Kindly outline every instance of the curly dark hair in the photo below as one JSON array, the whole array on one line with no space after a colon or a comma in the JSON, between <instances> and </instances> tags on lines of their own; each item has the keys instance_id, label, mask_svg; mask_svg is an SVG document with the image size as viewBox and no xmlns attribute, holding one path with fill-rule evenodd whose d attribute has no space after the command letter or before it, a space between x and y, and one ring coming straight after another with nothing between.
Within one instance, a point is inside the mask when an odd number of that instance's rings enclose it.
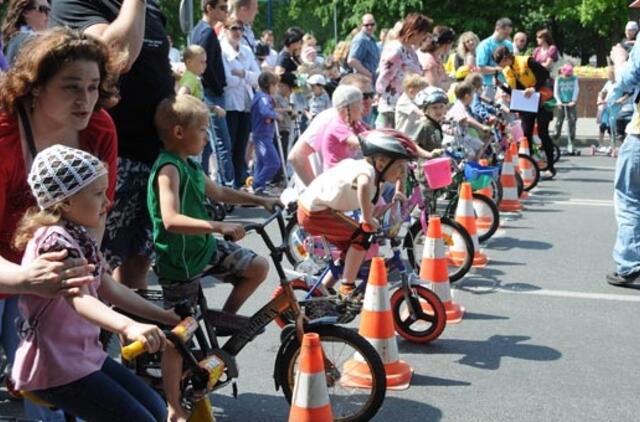
<instances>
[{"instance_id":1,"label":"curly dark hair","mask_svg":"<svg viewBox=\"0 0 640 422\"><path fill-rule=\"evenodd\" d=\"M26 25L26 22L24 18L24 12L34 8L35 4L35 0L11 0L8 6L7 13L1 27L2 39L3 43L6 45L9 41L20 29L20 27Z\"/></svg>"},{"instance_id":2,"label":"curly dark hair","mask_svg":"<svg viewBox=\"0 0 640 422\"><path fill-rule=\"evenodd\" d=\"M118 99L118 91L117 84L120 71L123 67L124 62L123 58L116 60L114 55L104 43L92 37L67 28L55 28L34 36L25 43L13 67L0 76L0 107L5 113L14 114L16 106L19 102L29 102L32 98L34 89L45 86L66 64L80 60L85 60L98 63L100 75L99 96L95 111L115 105Z\"/></svg>"}]
</instances>

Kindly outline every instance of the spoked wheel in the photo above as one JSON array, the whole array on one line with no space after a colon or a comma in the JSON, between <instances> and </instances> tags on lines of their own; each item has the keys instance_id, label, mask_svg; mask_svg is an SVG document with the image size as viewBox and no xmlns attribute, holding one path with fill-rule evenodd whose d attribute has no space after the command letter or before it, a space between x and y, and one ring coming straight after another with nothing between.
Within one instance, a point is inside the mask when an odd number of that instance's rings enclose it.
<instances>
[{"instance_id":1,"label":"spoked wheel","mask_svg":"<svg viewBox=\"0 0 640 422\"><path fill-rule=\"evenodd\" d=\"M304 301L310 288L304 280L300 279L296 279L289 282L294 294L299 302ZM283 328L287 325L296 323L291 311L286 311L278 316L275 321L280 328ZM282 286L278 286L272 295L272 298L284 293ZM312 297L323 297L322 292L315 288L312 293Z\"/></svg>"},{"instance_id":2,"label":"spoked wheel","mask_svg":"<svg viewBox=\"0 0 640 422\"><path fill-rule=\"evenodd\" d=\"M500 182L499 178L497 179L492 179L490 186L492 190L492 197L493 201L496 205L497 206L499 205L502 199L503 193L503 188L501 183Z\"/></svg>"},{"instance_id":3,"label":"spoked wheel","mask_svg":"<svg viewBox=\"0 0 640 422\"><path fill-rule=\"evenodd\" d=\"M536 187L540 179L540 169L536 161L532 159L529 155L523 154L519 154L518 158L519 160L519 164L518 166L520 174L523 180L523 187L524 191L529 191ZM524 167L521 163L524 161L526 161L532 173L531 175L531 179L525 180Z\"/></svg>"},{"instance_id":4,"label":"spoked wheel","mask_svg":"<svg viewBox=\"0 0 640 422\"><path fill-rule=\"evenodd\" d=\"M542 145L537 146L537 152L533 158L538 165L540 171L546 171L548 168L548 161ZM557 163L560 158L561 154L560 147L554 144L554 151L553 164Z\"/></svg>"},{"instance_id":5,"label":"spoked wheel","mask_svg":"<svg viewBox=\"0 0 640 422\"><path fill-rule=\"evenodd\" d=\"M444 305L435 293L429 289L423 286L410 286L411 291L409 300L408 302L402 289L397 289L392 295L390 303L394 321L395 328L399 335L411 342L418 343L428 343L437 339L445 329L446 323L446 313Z\"/></svg>"},{"instance_id":6,"label":"spoked wheel","mask_svg":"<svg viewBox=\"0 0 640 422\"><path fill-rule=\"evenodd\" d=\"M288 248L285 251L285 255L292 266L295 266L300 263L306 258L307 252L304 245L304 240L307 236L307 234L297 222L297 218L294 214L289 221L285 229L285 233Z\"/></svg>"},{"instance_id":7,"label":"spoked wheel","mask_svg":"<svg viewBox=\"0 0 640 422\"><path fill-rule=\"evenodd\" d=\"M334 421L350 422L370 420L378 411L384 400L386 389L386 381L383 363L377 352L370 343L357 333L346 328L332 325L322 325L307 328L304 332L314 332L319 334L325 362L325 372ZM291 402L295 379L299 364L300 344L297 338L294 334L291 339L283 344L284 350L281 357L276 364L276 380L282 388L286 399ZM363 388L354 386L354 379L359 379L363 373L368 373L368 387Z\"/></svg>"},{"instance_id":8,"label":"spoked wheel","mask_svg":"<svg viewBox=\"0 0 640 422\"><path fill-rule=\"evenodd\" d=\"M449 278L452 283L462 278L469 270L472 264L474 253L474 248L472 239L464 227L444 215L441 220L445 249L445 253L447 258ZM403 245L407 252L407 257L409 262L417 272L419 272L426 236L422 229L421 221L416 221L410 228L405 237ZM453 259L453 251L459 251L463 257L459 259Z\"/></svg>"},{"instance_id":9,"label":"spoked wheel","mask_svg":"<svg viewBox=\"0 0 640 422\"><path fill-rule=\"evenodd\" d=\"M479 193L473 192L473 198L472 205L474 209L474 213L476 218L476 228L479 242L483 242L491 238L498 228L500 221L500 216L498 208L494 202L494 201ZM458 197L454 197L448 207L450 218L455 221L455 212L458 202Z\"/></svg>"}]
</instances>

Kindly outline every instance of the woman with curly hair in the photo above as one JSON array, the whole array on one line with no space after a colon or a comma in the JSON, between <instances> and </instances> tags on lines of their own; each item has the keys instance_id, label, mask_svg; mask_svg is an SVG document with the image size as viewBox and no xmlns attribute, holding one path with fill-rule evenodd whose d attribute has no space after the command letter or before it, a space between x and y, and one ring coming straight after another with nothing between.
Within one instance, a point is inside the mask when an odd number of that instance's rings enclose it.
<instances>
[{"instance_id":1,"label":"woman with curly hair","mask_svg":"<svg viewBox=\"0 0 640 422\"><path fill-rule=\"evenodd\" d=\"M11 0L8 7L6 16L1 29L2 37L2 41L6 46L6 58L11 65L14 61L20 49L26 40L37 32L46 31L48 23L50 8L49 3L45 0Z\"/></svg>"},{"instance_id":2,"label":"woman with curly hair","mask_svg":"<svg viewBox=\"0 0 640 422\"><path fill-rule=\"evenodd\" d=\"M0 76L0 167L0 292L7 294L25 293L48 297L77 294L79 286L91 281L91 268L84 259L67 259L67 251L44 254L27 266L20 267L23 251L12 248L12 241L19 221L28 209L37 204L27 184L27 175L36 154L51 145L62 144L90 152L106 163L109 169L116 169L117 143L115 126L104 108L117 102L117 77L113 60L107 47L95 39L67 29L56 29L35 36L24 44L23 54L18 55L14 66ZM0 301L0 338L9 362L13 361L18 340L14 323L17 314L16 297L3 295ZM109 171L109 199L114 196L116 173Z\"/></svg>"}]
</instances>

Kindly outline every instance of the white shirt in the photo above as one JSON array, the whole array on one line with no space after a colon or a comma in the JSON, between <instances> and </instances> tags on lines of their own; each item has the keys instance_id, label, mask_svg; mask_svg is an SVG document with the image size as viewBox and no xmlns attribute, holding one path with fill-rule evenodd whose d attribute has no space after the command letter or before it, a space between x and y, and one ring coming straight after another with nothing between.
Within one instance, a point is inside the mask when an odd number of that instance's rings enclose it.
<instances>
[{"instance_id":1,"label":"white shirt","mask_svg":"<svg viewBox=\"0 0 640 422\"><path fill-rule=\"evenodd\" d=\"M241 43L238 50L231 46L227 39L220 39L223 60L225 68L227 85L224 90L225 104L226 111L236 111L249 112L254 91L258 86L258 78L260 74L260 70L251 49ZM244 79L232 74L233 69L239 69L244 70L245 74Z\"/></svg>"},{"instance_id":2,"label":"white shirt","mask_svg":"<svg viewBox=\"0 0 640 422\"><path fill-rule=\"evenodd\" d=\"M269 55L265 58L265 62L271 69L275 69L276 65L277 65L278 53L274 49L270 49Z\"/></svg>"},{"instance_id":3,"label":"white shirt","mask_svg":"<svg viewBox=\"0 0 640 422\"><path fill-rule=\"evenodd\" d=\"M361 175L369 176L373 184L375 181L375 168L364 159L357 160L353 159L345 159L323 173L316 178L312 182L301 195L299 201L300 205L305 209L312 212L330 209L343 212L355 210L360 208L357 192L357 185L356 180ZM371 189L371 199L372 201L375 189Z\"/></svg>"}]
</instances>

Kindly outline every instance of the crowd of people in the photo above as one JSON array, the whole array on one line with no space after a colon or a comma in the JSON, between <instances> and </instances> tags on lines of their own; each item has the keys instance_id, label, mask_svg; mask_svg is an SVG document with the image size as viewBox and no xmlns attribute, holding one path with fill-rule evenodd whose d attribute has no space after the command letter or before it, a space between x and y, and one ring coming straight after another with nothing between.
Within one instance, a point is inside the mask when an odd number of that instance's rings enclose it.
<instances>
[{"instance_id":1,"label":"crowd of people","mask_svg":"<svg viewBox=\"0 0 640 422\"><path fill-rule=\"evenodd\" d=\"M199 275L206 273L234 285L223 310L235 313L268 275L268 261L235 243L245 235L242 225L211 220L205 208L206 197L228 204L249 204L271 209L280 201L273 196L288 179L290 165L299 197L298 221L310 233L322 233L345 252L346 267L339 291L350 292L366 246L358 235L361 226L376 229L371 206L382 195L401 199L400 187L407 159L427 160L440 155L454 126L463 128L470 157L479 158L491 127L502 113L510 113L508 97L515 89L542 97L537 111L519 112L525 136L532 140L535 126L547 157L553 157L553 142L548 130L554 111L570 122L570 140L574 139L578 85L570 64L554 71L560 56L547 29L536 32L537 47L528 55L527 33L517 32L511 40L512 22L504 17L496 22L494 32L482 40L471 31L460 34L420 13L411 13L376 37L376 16L365 14L349 39L338 43L333 54L322 58L315 36L295 26L278 35L268 30L256 35L252 26L258 11L258 0L201 0L200 15L182 51L176 51L166 33L165 20L156 0L110 0L98 3L86 0L10 0L2 31L0 122L0 279L1 342L13 370L6 378L11 391L25 390L67 412L88 420L187 420L179 398L180 358L156 326L138 323L102 304L101 300L160 323L173 324L179 319L170 309L180 297L194 300ZM108 357L98 341L100 327L143 342L150 351L164 350L163 369L167 407L156 393ZM166 310L140 300L129 288L145 288L152 261L164 293ZM61 420L61 413L25 400L26 415L48 421ZM619 254L628 264L616 274L623 278L638 272L638 260L621 247ZM638 49L630 50L633 67L622 76L625 86L637 85ZM637 162L637 149L630 151L636 163L619 171L628 176L618 181L631 187ZM362 209L361 222L349 221L340 212ZM556 175L552 159L545 179Z\"/></svg>"}]
</instances>

